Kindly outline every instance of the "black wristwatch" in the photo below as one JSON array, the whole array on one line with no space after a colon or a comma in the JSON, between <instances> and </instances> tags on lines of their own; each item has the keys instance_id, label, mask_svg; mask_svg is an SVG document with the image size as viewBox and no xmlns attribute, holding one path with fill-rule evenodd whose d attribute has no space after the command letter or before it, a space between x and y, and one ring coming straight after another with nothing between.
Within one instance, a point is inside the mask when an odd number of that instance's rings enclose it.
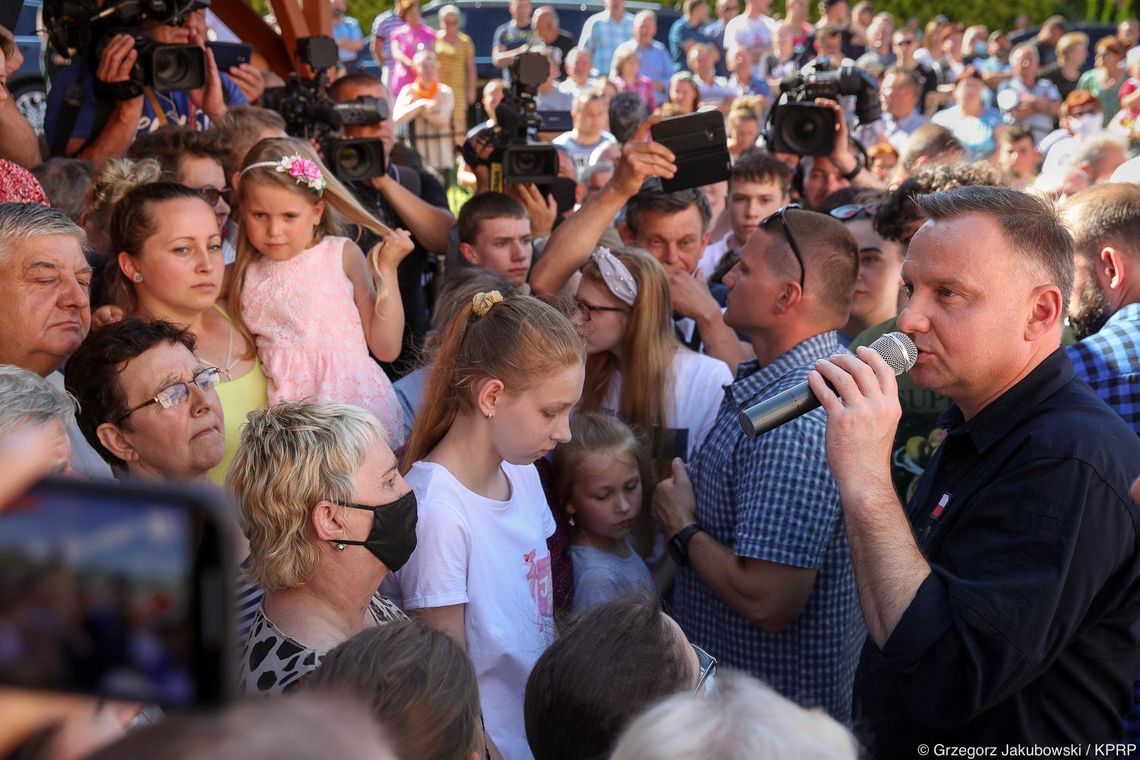
<instances>
[{"instance_id":1,"label":"black wristwatch","mask_svg":"<svg viewBox=\"0 0 1140 760\"><path fill-rule=\"evenodd\" d=\"M704 530L698 523L692 523L685 527L670 538L668 545L668 550L675 563L679 566L688 566L688 545L691 539L695 534Z\"/></svg>"},{"instance_id":2,"label":"black wristwatch","mask_svg":"<svg viewBox=\"0 0 1140 760\"><path fill-rule=\"evenodd\" d=\"M863 167L856 157L854 167L850 172L839 175L844 179L849 182L853 181L862 171Z\"/></svg>"}]
</instances>

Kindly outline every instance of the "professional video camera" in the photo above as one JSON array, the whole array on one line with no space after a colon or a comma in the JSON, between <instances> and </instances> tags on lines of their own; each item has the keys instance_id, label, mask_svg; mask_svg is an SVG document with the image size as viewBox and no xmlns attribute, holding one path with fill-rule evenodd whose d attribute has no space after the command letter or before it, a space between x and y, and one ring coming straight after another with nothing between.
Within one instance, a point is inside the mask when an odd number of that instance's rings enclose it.
<instances>
[{"instance_id":1,"label":"professional video camera","mask_svg":"<svg viewBox=\"0 0 1140 760\"><path fill-rule=\"evenodd\" d=\"M96 83L100 96L117 100L129 99L141 95L145 86L163 92L198 89L206 83L206 67L204 51L197 45L166 45L157 43L140 25L145 21L174 26L183 25L189 13L210 6L210 0L116 0L106 3L95 0L44 0L43 19L52 46L64 56L75 56L85 61L92 72L98 69L101 56L112 38L119 33L133 36L138 56L128 83Z\"/></svg>"},{"instance_id":2,"label":"professional video camera","mask_svg":"<svg viewBox=\"0 0 1140 760\"><path fill-rule=\"evenodd\" d=\"M550 185L557 177L559 165L557 150L552 145L537 140L536 135L544 122L537 110L535 100L536 88L548 79L550 72L549 63L545 54L528 50L516 57L510 68L512 84L495 111L496 126L482 130L465 142L461 149L464 159L471 168L483 165L491 167L491 189L502 192L504 182Z\"/></svg>"},{"instance_id":3,"label":"professional video camera","mask_svg":"<svg viewBox=\"0 0 1140 760\"><path fill-rule=\"evenodd\" d=\"M858 124L866 124L880 118L881 110L878 95L878 84L870 74L852 65L844 65L837 70L831 69L828 59L824 58L816 62L811 71L802 71L784 79L780 86L781 96L770 112L764 131L765 140L770 150L801 155L829 155L834 147L837 125L835 113L830 107L814 105L815 98L837 99L842 96L855 96L854 110Z\"/></svg>"},{"instance_id":4,"label":"professional video camera","mask_svg":"<svg viewBox=\"0 0 1140 760\"><path fill-rule=\"evenodd\" d=\"M383 145L379 138L344 139L344 126L378 124L389 118L388 105L384 99L361 97L351 102L335 103L329 95L328 69L338 64L336 41L327 36L297 38L297 58L314 72L314 78L305 78L292 73L285 87L267 90L263 99L267 106L278 111L285 120L287 133L294 136L315 140L324 154L325 162L342 182L350 182L383 175L387 168Z\"/></svg>"}]
</instances>

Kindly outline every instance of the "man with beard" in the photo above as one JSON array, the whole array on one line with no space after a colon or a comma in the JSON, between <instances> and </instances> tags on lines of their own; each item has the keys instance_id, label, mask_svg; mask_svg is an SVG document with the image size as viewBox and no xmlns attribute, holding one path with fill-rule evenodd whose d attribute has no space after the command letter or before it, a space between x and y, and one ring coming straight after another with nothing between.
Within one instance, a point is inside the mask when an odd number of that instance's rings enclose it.
<instances>
[{"instance_id":1,"label":"man with beard","mask_svg":"<svg viewBox=\"0 0 1140 760\"><path fill-rule=\"evenodd\" d=\"M1063 208L1063 217L1074 235L1076 268L1073 297L1068 310L1070 326L1079 342L1067 348L1077 375L1086 381L1108 405L1120 414L1133 430L1140 433L1140 268L1140 187L1130 183L1108 183L1094 186L1072 197Z\"/></svg>"}]
</instances>

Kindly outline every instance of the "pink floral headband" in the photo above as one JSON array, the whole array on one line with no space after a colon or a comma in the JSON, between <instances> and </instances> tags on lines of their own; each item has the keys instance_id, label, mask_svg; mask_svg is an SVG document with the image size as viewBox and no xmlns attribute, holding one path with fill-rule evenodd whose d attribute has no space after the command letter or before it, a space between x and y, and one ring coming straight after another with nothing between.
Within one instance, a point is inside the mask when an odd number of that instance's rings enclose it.
<instances>
[{"instance_id":1,"label":"pink floral headband","mask_svg":"<svg viewBox=\"0 0 1140 760\"><path fill-rule=\"evenodd\" d=\"M252 164L243 169L240 176L253 169L262 167L273 168L280 173L287 174L294 179L297 184L305 185L318 196L322 195L328 184L324 178L318 164L298 154L284 156L276 161L265 161Z\"/></svg>"}]
</instances>

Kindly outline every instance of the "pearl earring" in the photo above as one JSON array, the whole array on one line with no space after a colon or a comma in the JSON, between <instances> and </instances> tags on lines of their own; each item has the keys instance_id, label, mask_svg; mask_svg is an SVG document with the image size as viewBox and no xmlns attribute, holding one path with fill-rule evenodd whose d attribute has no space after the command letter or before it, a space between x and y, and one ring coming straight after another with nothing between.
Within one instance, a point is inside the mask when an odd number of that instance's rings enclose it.
<instances>
[{"instance_id":1,"label":"pearl earring","mask_svg":"<svg viewBox=\"0 0 1140 760\"><path fill-rule=\"evenodd\" d=\"M345 548L345 544L341 543L336 543L336 547L338 551L343 551Z\"/></svg>"}]
</instances>

